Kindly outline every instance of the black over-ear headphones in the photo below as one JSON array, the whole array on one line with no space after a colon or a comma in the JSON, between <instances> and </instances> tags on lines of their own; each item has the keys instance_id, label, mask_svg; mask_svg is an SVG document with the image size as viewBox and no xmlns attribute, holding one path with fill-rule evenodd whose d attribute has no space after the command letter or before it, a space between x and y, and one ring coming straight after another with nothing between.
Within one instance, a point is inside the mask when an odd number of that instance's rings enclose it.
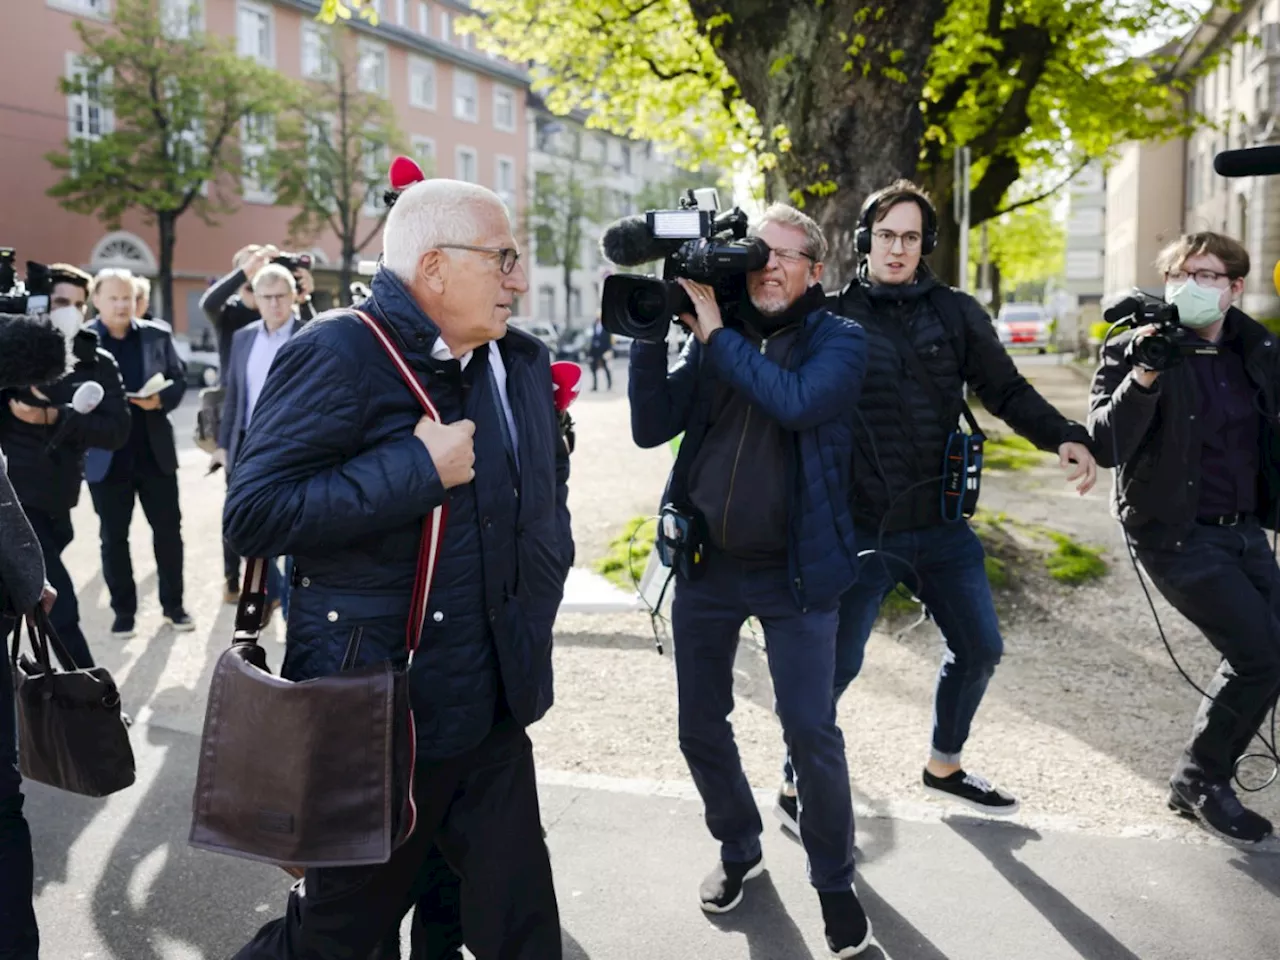
<instances>
[{"instance_id":1,"label":"black over-ear headphones","mask_svg":"<svg viewBox=\"0 0 1280 960\"><path fill-rule=\"evenodd\" d=\"M894 188L885 188L871 194L863 204L859 218L859 223L855 235L855 245L858 252L865 256L870 253L872 246L872 228L875 221L875 216L881 201L886 193ZM938 224L936 211L931 202L922 195L913 194L907 202L914 202L921 208L924 218L924 230L921 243L921 255L928 255L936 246L938 234Z\"/></svg>"}]
</instances>

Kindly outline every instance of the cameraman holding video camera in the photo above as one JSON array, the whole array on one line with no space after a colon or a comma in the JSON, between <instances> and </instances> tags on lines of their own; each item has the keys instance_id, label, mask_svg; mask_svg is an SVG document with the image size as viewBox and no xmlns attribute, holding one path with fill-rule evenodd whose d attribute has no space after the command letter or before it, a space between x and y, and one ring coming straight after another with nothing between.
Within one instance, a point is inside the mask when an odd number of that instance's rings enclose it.
<instances>
[{"instance_id":1,"label":"cameraman holding video camera","mask_svg":"<svg viewBox=\"0 0 1280 960\"><path fill-rule=\"evenodd\" d=\"M820 282L827 243L817 223L793 208L775 203L753 230L768 260L746 275L746 295L727 327L712 287L680 278L695 310L679 318L693 333L679 363L668 372L665 339L636 340L631 351L629 388L633 438L640 447L658 446L684 433L665 496L660 538L677 528L689 531L678 549L672 616L678 685L680 745L705 806L708 828L721 845L720 862L701 884L701 907L710 914L730 911L742 900L744 882L762 873L761 819L727 719L733 708L733 667L741 626L752 615L762 623L779 718L795 763L800 801L800 835L809 859L810 880L819 893L828 944L839 957L855 956L869 943L870 926L853 889L853 815L844 744L832 700L838 597L854 579L855 549L848 499L852 404L857 398L865 363L863 331L828 310Z\"/></svg>"},{"instance_id":2,"label":"cameraman holding video camera","mask_svg":"<svg viewBox=\"0 0 1280 960\"><path fill-rule=\"evenodd\" d=\"M1177 327L1147 325L1109 339L1093 381L1089 425L1100 464L1116 467L1115 510L1133 550L1161 594L1203 633L1223 658L1201 704L1189 742L1172 775L1168 806L1180 815L1197 817L1211 833L1236 843L1259 843L1272 833L1272 823L1241 804L1231 785L1235 767L1280 692L1280 573L1264 528L1275 529L1280 511L1280 430L1277 419L1280 382L1280 349L1273 334L1230 303L1241 294L1251 265L1248 253L1237 241L1214 232L1184 235L1161 252L1156 262L1166 281L1166 301L1175 308ZM1156 316L1168 312L1158 303Z\"/></svg>"}]
</instances>

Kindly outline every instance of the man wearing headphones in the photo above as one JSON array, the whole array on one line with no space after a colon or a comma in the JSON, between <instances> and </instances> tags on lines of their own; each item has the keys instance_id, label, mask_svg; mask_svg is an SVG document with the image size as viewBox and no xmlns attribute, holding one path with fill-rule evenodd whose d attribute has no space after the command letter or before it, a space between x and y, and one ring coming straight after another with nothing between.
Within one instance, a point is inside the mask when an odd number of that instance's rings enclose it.
<instances>
[{"instance_id":1,"label":"man wearing headphones","mask_svg":"<svg viewBox=\"0 0 1280 960\"><path fill-rule=\"evenodd\" d=\"M973 297L942 285L921 260L936 244L937 216L927 196L911 182L900 180L870 196L863 207L855 242L864 259L856 277L832 299L835 312L858 322L867 334L867 368L854 419L851 507L861 556L858 579L841 598L834 689L836 701L860 671L867 642L885 596L901 582L924 603L941 632L945 648L936 688L931 750L922 775L925 792L995 815L1011 815L1019 805L1013 796L961 768L961 754L979 704L1002 653L1002 639L986 573L983 546L964 519L972 511L944 493L948 456L963 450L968 441L957 432L967 382L988 410L1041 449L1055 452L1082 495L1094 485L1096 469L1085 428L1064 418L1027 383L1003 348L985 311ZM789 761L775 812L786 828L794 830L796 801Z\"/></svg>"}]
</instances>

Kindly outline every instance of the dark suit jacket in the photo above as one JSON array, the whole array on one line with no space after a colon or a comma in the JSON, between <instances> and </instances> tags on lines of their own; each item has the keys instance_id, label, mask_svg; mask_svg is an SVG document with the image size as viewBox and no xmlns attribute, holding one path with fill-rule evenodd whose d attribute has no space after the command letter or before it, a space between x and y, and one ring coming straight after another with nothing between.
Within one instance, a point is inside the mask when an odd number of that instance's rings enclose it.
<instances>
[{"instance_id":1,"label":"dark suit jacket","mask_svg":"<svg viewBox=\"0 0 1280 960\"><path fill-rule=\"evenodd\" d=\"M142 337L144 382L159 372L174 383L159 393L161 405L158 410L146 411L130 403L132 417L144 417L152 451L161 470L168 474L177 472L178 463L173 430L167 414L179 406L186 391L186 366L177 354L171 334L154 322L134 319L133 324ZM108 476L114 452L97 448L88 448L85 455L85 478L88 483L99 483ZM110 334L99 318L88 325L104 343Z\"/></svg>"},{"instance_id":2,"label":"dark suit jacket","mask_svg":"<svg viewBox=\"0 0 1280 960\"><path fill-rule=\"evenodd\" d=\"M227 450L226 467L229 476L233 469L239 450L248 399L247 366L252 349L259 332L264 329L264 321L259 319L236 331L232 336L226 368L222 371L221 380L225 387L225 391L219 429L218 446ZM295 318L290 336L296 333L300 326L299 320Z\"/></svg>"}]
</instances>

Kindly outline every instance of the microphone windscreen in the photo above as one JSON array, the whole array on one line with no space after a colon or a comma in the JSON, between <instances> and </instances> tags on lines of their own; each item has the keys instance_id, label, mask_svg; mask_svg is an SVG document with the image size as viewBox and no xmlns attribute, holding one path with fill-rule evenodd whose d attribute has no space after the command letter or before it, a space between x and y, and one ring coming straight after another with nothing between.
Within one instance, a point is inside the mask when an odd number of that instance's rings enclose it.
<instances>
[{"instance_id":1,"label":"microphone windscreen","mask_svg":"<svg viewBox=\"0 0 1280 960\"><path fill-rule=\"evenodd\" d=\"M1280 145L1267 145L1258 147L1219 152L1214 158L1214 170L1223 177L1267 176L1280 174Z\"/></svg>"},{"instance_id":2,"label":"microphone windscreen","mask_svg":"<svg viewBox=\"0 0 1280 960\"><path fill-rule=\"evenodd\" d=\"M578 364L567 361L556 361L551 364L551 371L554 389L554 403L557 413L563 413L579 395L582 376L582 369Z\"/></svg>"},{"instance_id":3,"label":"microphone windscreen","mask_svg":"<svg viewBox=\"0 0 1280 960\"><path fill-rule=\"evenodd\" d=\"M683 240L663 240L652 237L645 215L633 215L617 220L606 229L601 238L601 251L610 262L622 266L637 266L663 259L679 247Z\"/></svg>"},{"instance_id":4,"label":"microphone windscreen","mask_svg":"<svg viewBox=\"0 0 1280 960\"><path fill-rule=\"evenodd\" d=\"M19 388L45 385L61 379L68 369L68 344L62 333L45 319L23 315L0 314L0 388Z\"/></svg>"},{"instance_id":5,"label":"microphone windscreen","mask_svg":"<svg viewBox=\"0 0 1280 960\"><path fill-rule=\"evenodd\" d=\"M392 189L401 191L414 183L420 182L425 179L424 173L418 164L407 156L399 155L394 158L390 166L389 178Z\"/></svg>"},{"instance_id":6,"label":"microphone windscreen","mask_svg":"<svg viewBox=\"0 0 1280 960\"><path fill-rule=\"evenodd\" d=\"M86 381L79 386L73 395L71 403L73 409L80 414L89 414L99 405L104 395L104 390L101 384L95 381Z\"/></svg>"}]
</instances>

